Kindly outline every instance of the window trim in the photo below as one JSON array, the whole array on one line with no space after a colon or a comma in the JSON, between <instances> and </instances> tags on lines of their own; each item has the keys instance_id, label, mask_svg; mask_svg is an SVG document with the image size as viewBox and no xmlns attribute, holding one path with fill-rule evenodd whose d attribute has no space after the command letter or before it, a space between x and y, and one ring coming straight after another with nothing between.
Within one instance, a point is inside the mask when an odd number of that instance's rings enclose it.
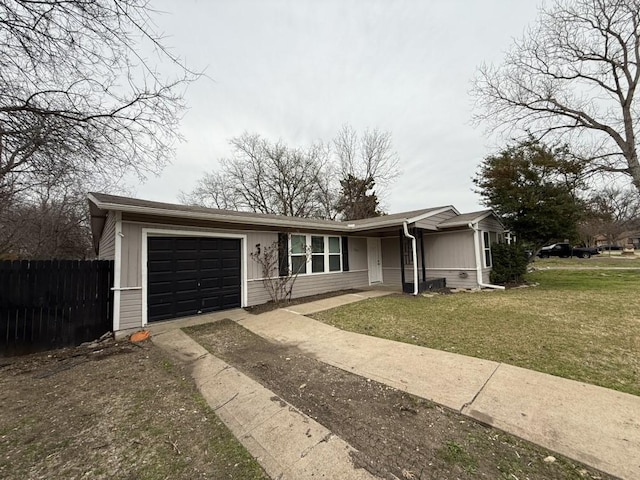
<instances>
[{"instance_id":1,"label":"window trim","mask_svg":"<svg viewBox=\"0 0 640 480\"><path fill-rule=\"evenodd\" d=\"M483 247L483 263L485 268L492 268L492 264L491 239L491 231L482 231ZM489 260L489 262L486 261Z\"/></svg>"},{"instance_id":2,"label":"window trim","mask_svg":"<svg viewBox=\"0 0 640 480\"><path fill-rule=\"evenodd\" d=\"M341 273L344 272L343 259L343 251L342 240L339 235L330 235L324 234L295 232L288 235L288 268L290 273L295 274L292 270L292 256L301 256L306 254L296 254L292 253L292 236L301 236L305 237L305 246L307 250L307 257L305 265L307 271L296 274L299 276L317 275ZM313 253L312 248L312 237L319 237L323 238L323 253ZM322 255L323 259L323 272L313 272L313 256L318 257ZM339 257L339 270L330 271L330 256ZM338 241L338 252L330 252L330 238L336 238Z\"/></svg>"}]
</instances>

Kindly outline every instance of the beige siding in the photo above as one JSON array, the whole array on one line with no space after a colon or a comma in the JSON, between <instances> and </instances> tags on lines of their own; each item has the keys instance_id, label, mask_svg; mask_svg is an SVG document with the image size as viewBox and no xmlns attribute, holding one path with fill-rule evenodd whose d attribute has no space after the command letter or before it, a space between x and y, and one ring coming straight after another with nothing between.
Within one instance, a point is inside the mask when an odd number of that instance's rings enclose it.
<instances>
[{"instance_id":1,"label":"beige siding","mask_svg":"<svg viewBox=\"0 0 640 480\"><path fill-rule=\"evenodd\" d=\"M482 282L486 284L489 284L490 282L490 273L492 269L490 268L485 268L483 269L482 270Z\"/></svg>"},{"instance_id":2,"label":"beige siding","mask_svg":"<svg viewBox=\"0 0 640 480\"><path fill-rule=\"evenodd\" d=\"M401 288L401 271L400 267L393 267L389 268L383 268L383 285L393 286L394 285L399 287L397 288ZM407 275L407 270L405 270L405 275Z\"/></svg>"},{"instance_id":3,"label":"beige siding","mask_svg":"<svg viewBox=\"0 0 640 480\"><path fill-rule=\"evenodd\" d=\"M259 264L250 257L250 253L255 251L257 243L264 249L278 240L277 232L269 232L214 229L157 224L122 221L122 250L121 287L142 287L142 228L153 228L167 230L177 230L193 232L247 235L246 245L248 257L247 272L248 282L247 289L248 305L255 305L270 300L264 289L262 281L263 273ZM366 238L349 238L350 272L321 275L312 275L299 277L294 287L294 296L299 297L336 290L367 287L368 283L366 248ZM120 329L140 327L142 317L142 290L125 290L121 292Z\"/></svg>"},{"instance_id":4,"label":"beige siding","mask_svg":"<svg viewBox=\"0 0 640 480\"><path fill-rule=\"evenodd\" d=\"M437 225L444 221L456 216L457 216L453 209L450 209L435 215L419 221L414 223L418 228L422 228L428 230L437 230Z\"/></svg>"},{"instance_id":5,"label":"beige siding","mask_svg":"<svg viewBox=\"0 0 640 480\"><path fill-rule=\"evenodd\" d=\"M121 266L120 285L122 288L127 287L141 287L141 269L142 265L141 254L142 256L141 245L142 231L140 225L122 222L121 257Z\"/></svg>"},{"instance_id":6,"label":"beige siding","mask_svg":"<svg viewBox=\"0 0 640 480\"><path fill-rule=\"evenodd\" d=\"M340 290L356 288L366 288L368 285L368 271L351 272L311 275L303 275L298 277L294 284L293 293L292 298L304 297L317 294ZM249 306L265 303L271 300L266 291L262 280L253 280L248 283L248 302Z\"/></svg>"},{"instance_id":7,"label":"beige siding","mask_svg":"<svg viewBox=\"0 0 640 480\"><path fill-rule=\"evenodd\" d=\"M479 229L485 231L499 232L503 232L504 229L498 220L492 215L484 219L479 222Z\"/></svg>"},{"instance_id":8,"label":"beige siding","mask_svg":"<svg viewBox=\"0 0 640 480\"><path fill-rule=\"evenodd\" d=\"M115 260L115 212L109 211L106 218L104 228L100 240L98 250L98 258L101 260Z\"/></svg>"},{"instance_id":9,"label":"beige siding","mask_svg":"<svg viewBox=\"0 0 640 480\"><path fill-rule=\"evenodd\" d=\"M399 241L399 237L390 237L386 238L382 238L381 241L382 258L383 274L386 268L400 268L400 255L399 250L400 246ZM386 276L385 281L386 283Z\"/></svg>"},{"instance_id":10,"label":"beige siding","mask_svg":"<svg viewBox=\"0 0 640 480\"><path fill-rule=\"evenodd\" d=\"M255 260L251 257L251 253L256 252L257 245L260 245L260 249L275 247L277 250L278 234L273 232L247 232L247 253L248 257L247 274L247 279L260 279L266 276L262 266ZM274 274L277 274L277 265Z\"/></svg>"},{"instance_id":11,"label":"beige siding","mask_svg":"<svg viewBox=\"0 0 640 480\"><path fill-rule=\"evenodd\" d=\"M120 329L140 328L142 325L142 290L124 290L120 292L121 297L120 304Z\"/></svg>"},{"instance_id":12,"label":"beige siding","mask_svg":"<svg viewBox=\"0 0 640 480\"><path fill-rule=\"evenodd\" d=\"M469 230L461 231L440 234L424 235L426 264L426 268L444 268L448 269L465 268L475 268L474 243L473 232Z\"/></svg>"},{"instance_id":13,"label":"beige siding","mask_svg":"<svg viewBox=\"0 0 640 480\"><path fill-rule=\"evenodd\" d=\"M348 243L349 271L368 270L367 247L367 239L358 237L349 237Z\"/></svg>"},{"instance_id":14,"label":"beige siding","mask_svg":"<svg viewBox=\"0 0 640 480\"><path fill-rule=\"evenodd\" d=\"M446 286L450 288L473 289L478 288L477 281L476 282L477 275L475 270L457 270L453 269L449 270L431 270L427 269L426 274L428 278L446 278Z\"/></svg>"},{"instance_id":15,"label":"beige siding","mask_svg":"<svg viewBox=\"0 0 640 480\"><path fill-rule=\"evenodd\" d=\"M234 230L216 230L201 228L188 229L180 226L123 222L122 229L123 234L122 243L122 262L121 287L128 287L141 286L142 278L142 228L156 228L166 230L179 230L193 232L233 234L240 235L247 234L247 250L248 254L255 250L256 244L269 245L277 240L277 233L269 232L246 232ZM247 268L249 279L262 277L259 264L250 258Z\"/></svg>"}]
</instances>

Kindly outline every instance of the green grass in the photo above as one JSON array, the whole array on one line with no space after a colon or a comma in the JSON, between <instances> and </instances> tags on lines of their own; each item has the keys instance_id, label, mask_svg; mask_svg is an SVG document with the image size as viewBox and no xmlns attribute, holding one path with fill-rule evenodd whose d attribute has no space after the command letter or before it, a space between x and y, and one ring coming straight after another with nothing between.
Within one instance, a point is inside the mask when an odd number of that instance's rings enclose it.
<instances>
[{"instance_id":1,"label":"green grass","mask_svg":"<svg viewBox=\"0 0 640 480\"><path fill-rule=\"evenodd\" d=\"M477 460L470 454L466 450L462 445L454 441L447 441L444 446L438 450L438 455L451 465L457 464L465 471L469 473L475 473L477 469Z\"/></svg>"},{"instance_id":2,"label":"green grass","mask_svg":"<svg viewBox=\"0 0 640 480\"><path fill-rule=\"evenodd\" d=\"M529 281L540 283L537 287L513 289L504 291L485 291L423 297L395 295L367 300L316 314L314 318L347 330L510 364L630 393L640 396L640 270L599 270L550 270L538 271L528 275Z\"/></svg>"},{"instance_id":3,"label":"green grass","mask_svg":"<svg viewBox=\"0 0 640 480\"><path fill-rule=\"evenodd\" d=\"M582 259L574 257L570 258L560 258L556 257L545 259L536 258L532 264L536 268L556 267L571 268L604 268L611 267L640 268L640 255L636 255L632 257L621 256L619 252L610 255L606 252L588 259Z\"/></svg>"}]
</instances>

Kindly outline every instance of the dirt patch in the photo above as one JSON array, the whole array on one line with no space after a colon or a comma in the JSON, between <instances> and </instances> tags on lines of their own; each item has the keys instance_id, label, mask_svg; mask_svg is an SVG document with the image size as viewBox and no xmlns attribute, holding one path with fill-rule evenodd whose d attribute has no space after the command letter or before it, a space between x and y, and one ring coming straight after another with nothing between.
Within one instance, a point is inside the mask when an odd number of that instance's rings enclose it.
<instances>
[{"instance_id":1,"label":"dirt patch","mask_svg":"<svg viewBox=\"0 0 640 480\"><path fill-rule=\"evenodd\" d=\"M608 479L612 478L498 430L480 424L445 408L387 386L327 365L301 353L298 349L268 342L229 320L189 328L185 330L213 353L264 385L278 395L338 435L358 450L353 457L354 463L385 479L531 479ZM556 457L551 463L549 456Z\"/></svg>"},{"instance_id":2,"label":"dirt patch","mask_svg":"<svg viewBox=\"0 0 640 480\"><path fill-rule=\"evenodd\" d=\"M268 479L261 468L242 447L204 402L187 372L170 361L158 348L147 342L141 344L107 341L94 348L78 347L22 357L0 360L0 478L9 480L62 478L69 479L212 479Z\"/></svg>"},{"instance_id":3,"label":"dirt patch","mask_svg":"<svg viewBox=\"0 0 640 480\"><path fill-rule=\"evenodd\" d=\"M363 290L353 289L334 291L316 295L296 298L289 301L277 304L272 301L262 304L245 308L246 311L252 314L257 315L263 313L272 311L279 308L284 308L296 305L324 299L342 295L359 293Z\"/></svg>"}]
</instances>

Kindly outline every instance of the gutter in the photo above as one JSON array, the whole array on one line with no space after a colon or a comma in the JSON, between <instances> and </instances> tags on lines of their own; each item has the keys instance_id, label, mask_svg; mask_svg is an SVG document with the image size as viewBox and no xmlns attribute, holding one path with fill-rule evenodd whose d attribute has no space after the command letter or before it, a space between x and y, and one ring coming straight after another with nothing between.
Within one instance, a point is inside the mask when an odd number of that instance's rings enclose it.
<instances>
[{"instance_id":1,"label":"gutter","mask_svg":"<svg viewBox=\"0 0 640 480\"><path fill-rule=\"evenodd\" d=\"M480 242L480 231L478 228L478 222L474 223L469 223L468 227L473 230L474 234L474 245L475 251L476 267L477 283L479 287L486 288L496 289L501 290L505 290L504 286L495 285L491 284L486 284L482 282L482 270Z\"/></svg>"},{"instance_id":2,"label":"gutter","mask_svg":"<svg viewBox=\"0 0 640 480\"><path fill-rule=\"evenodd\" d=\"M302 230L332 231L345 233L362 232L379 229L387 227L398 226L401 221L399 218L387 219L381 217L375 221L359 222L320 221L316 222L310 219L301 223L295 217L275 218L266 218L259 216L244 215L240 216L198 211L170 210L155 206L130 205L99 200L90 192L88 196L90 205L103 212L111 210L135 214L185 218L240 225L250 224L268 227L278 227ZM452 206L446 206L405 220L410 223L436 215L452 208L458 215L460 213Z\"/></svg>"},{"instance_id":3,"label":"gutter","mask_svg":"<svg viewBox=\"0 0 640 480\"><path fill-rule=\"evenodd\" d=\"M416 296L418 295L418 280L417 257L417 252L416 237L408 233L408 224L407 220L403 221L403 226L404 234L406 238L410 238L412 241L412 251L413 269L414 291L413 295Z\"/></svg>"},{"instance_id":4,"label":"gutter","mask_svg":"<svg viewBox=\"0 0 640 480\"><path fill-rule=\"evenodd\" d=\"M283 219L265 218L249 216L238 216L178 210L168 210L156 207L118 204L119 203L101 202L89 193L88 197L93 204L99 209L104 211L113 210L128 213L154 215L164 217L177 217L195 219L225 223L242 225L251 224L263 226L270 226L299 229L317 230L343 232L351 232L357 229L355 225L351 226L342 224L341 222L298 222L294 219Z\"/></svg>"}]
</instances>

